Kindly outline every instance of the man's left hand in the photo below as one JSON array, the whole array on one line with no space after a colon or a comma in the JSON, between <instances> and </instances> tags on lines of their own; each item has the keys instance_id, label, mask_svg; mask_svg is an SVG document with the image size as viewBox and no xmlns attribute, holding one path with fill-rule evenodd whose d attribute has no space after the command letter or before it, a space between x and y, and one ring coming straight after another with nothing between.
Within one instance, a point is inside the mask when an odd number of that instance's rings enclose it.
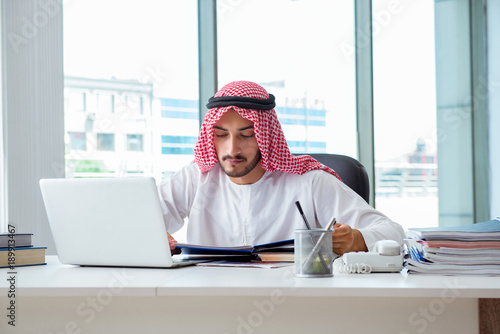
<instances>
[{"instance_id":1,"label":"man's left hand","mask_svg":"<svg viewBox=\"0 0 500 334\"><path fill-rule=\"evenodd\" d=\"M333 250L336 254L341 255L348 252L355 251L368 251L367 247L365 243L362 235L360 231L356 229L352 229L349 225L343 224L336 224L334 227L334 233L332 234Z\"/></svg>"}]
</instances>

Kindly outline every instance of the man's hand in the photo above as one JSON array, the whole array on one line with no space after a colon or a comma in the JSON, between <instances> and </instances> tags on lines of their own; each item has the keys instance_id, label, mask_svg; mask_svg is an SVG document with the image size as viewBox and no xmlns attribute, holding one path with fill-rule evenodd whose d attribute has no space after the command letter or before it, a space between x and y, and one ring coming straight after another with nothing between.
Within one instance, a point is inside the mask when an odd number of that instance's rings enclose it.
<instances>
[{"instance_id":1,"label":"man's hand","mask_svg":"<svg viewBox=\"0 0 500 334\"><path fill-rule=\"evenodd\" d=\"M360 231L356 229L352 229L349 225L343 224L336 224L334 227L334 233L332 234L333 250L336 254L341 255L348 252L355 251L368 251L367 247L365 243L362 235Z\"/></svg>"},{"instance_id":2,"label":"man's hand","mask_svg":"<svg viewBox=\"0 0 500 334\"><path fill-rule=\"evenodd\" d=\"M171 252L172 255L176 254L180 254L181 252L181 250L180 249L176 249L176 245L177 241L167 232L168 239Z\"/></svg>"}]
</instances>

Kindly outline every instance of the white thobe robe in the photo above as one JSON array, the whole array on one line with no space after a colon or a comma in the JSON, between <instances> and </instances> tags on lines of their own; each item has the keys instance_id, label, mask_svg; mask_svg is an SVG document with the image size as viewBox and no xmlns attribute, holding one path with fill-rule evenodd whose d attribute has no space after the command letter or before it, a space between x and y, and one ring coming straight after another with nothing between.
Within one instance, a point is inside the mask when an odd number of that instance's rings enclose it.
<instances>
[{"instance_id":1,"label":"white thobe robe","mask_svg":"<svg viewBox=\"0 0 500 334\"><path fill-rule=\"evenodd\" d=\"M391 239L403 244L404 232L402 227L372 207L351 189L332 175L319 169L299 175L282 172L266 172L261 179L253 184L241 185L233 183L217 163L211 171L202 174L193 162L162 182L159 186L164 221L169 232L173 233L179 230L187 220L187 242L200 245L223 246L255 245L294 238L294 230L307 228L294 203L299 200L307 219L312 228L324 228L334 216L340 224L346 224L360 231L369 250L372 250L375 242L383 239Z\"/></svg>"}]
</instances>

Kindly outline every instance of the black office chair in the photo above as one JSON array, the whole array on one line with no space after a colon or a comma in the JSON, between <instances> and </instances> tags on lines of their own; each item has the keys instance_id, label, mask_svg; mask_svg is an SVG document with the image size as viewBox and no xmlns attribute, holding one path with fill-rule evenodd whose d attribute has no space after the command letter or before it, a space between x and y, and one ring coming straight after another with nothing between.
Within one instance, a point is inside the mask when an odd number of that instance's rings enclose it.
<instances>
[{"instance_id":1,"label":"black office chair","mask_svg":"<svg viewBox=\"0 0 500 334\"><path fill-rule=\"evenodd\" d=\"M347 185L363 198L369 204L369 197L370 193L369 188L369 181L367 172L364 166L360 162L353 158L348 156L335 154L318 153L306 154L312 157L321 163L335 170L345 184Z\"/></svg>"}]
</instances>

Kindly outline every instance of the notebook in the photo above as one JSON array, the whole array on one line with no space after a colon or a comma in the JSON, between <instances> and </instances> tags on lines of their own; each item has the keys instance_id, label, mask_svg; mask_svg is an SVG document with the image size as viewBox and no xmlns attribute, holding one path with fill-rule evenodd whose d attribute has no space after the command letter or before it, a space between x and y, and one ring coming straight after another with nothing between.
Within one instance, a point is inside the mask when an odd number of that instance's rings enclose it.
<instances>
[{"instance_id":1,"label":"notebook","mask_svg":"<svg viewBox=\"0 0 500 334\"><path fill-rule=\"evenodd\" d=\"M140 177L136 178L93 178L71 179L40 179L40 186L46 211L60 263L87 266L155 267L169 268L194 264L201 261L187 260L174 260L171 255L165 226L162 215L159 196L154 179L150 177Z\"/></svg>"}]
</instances>

